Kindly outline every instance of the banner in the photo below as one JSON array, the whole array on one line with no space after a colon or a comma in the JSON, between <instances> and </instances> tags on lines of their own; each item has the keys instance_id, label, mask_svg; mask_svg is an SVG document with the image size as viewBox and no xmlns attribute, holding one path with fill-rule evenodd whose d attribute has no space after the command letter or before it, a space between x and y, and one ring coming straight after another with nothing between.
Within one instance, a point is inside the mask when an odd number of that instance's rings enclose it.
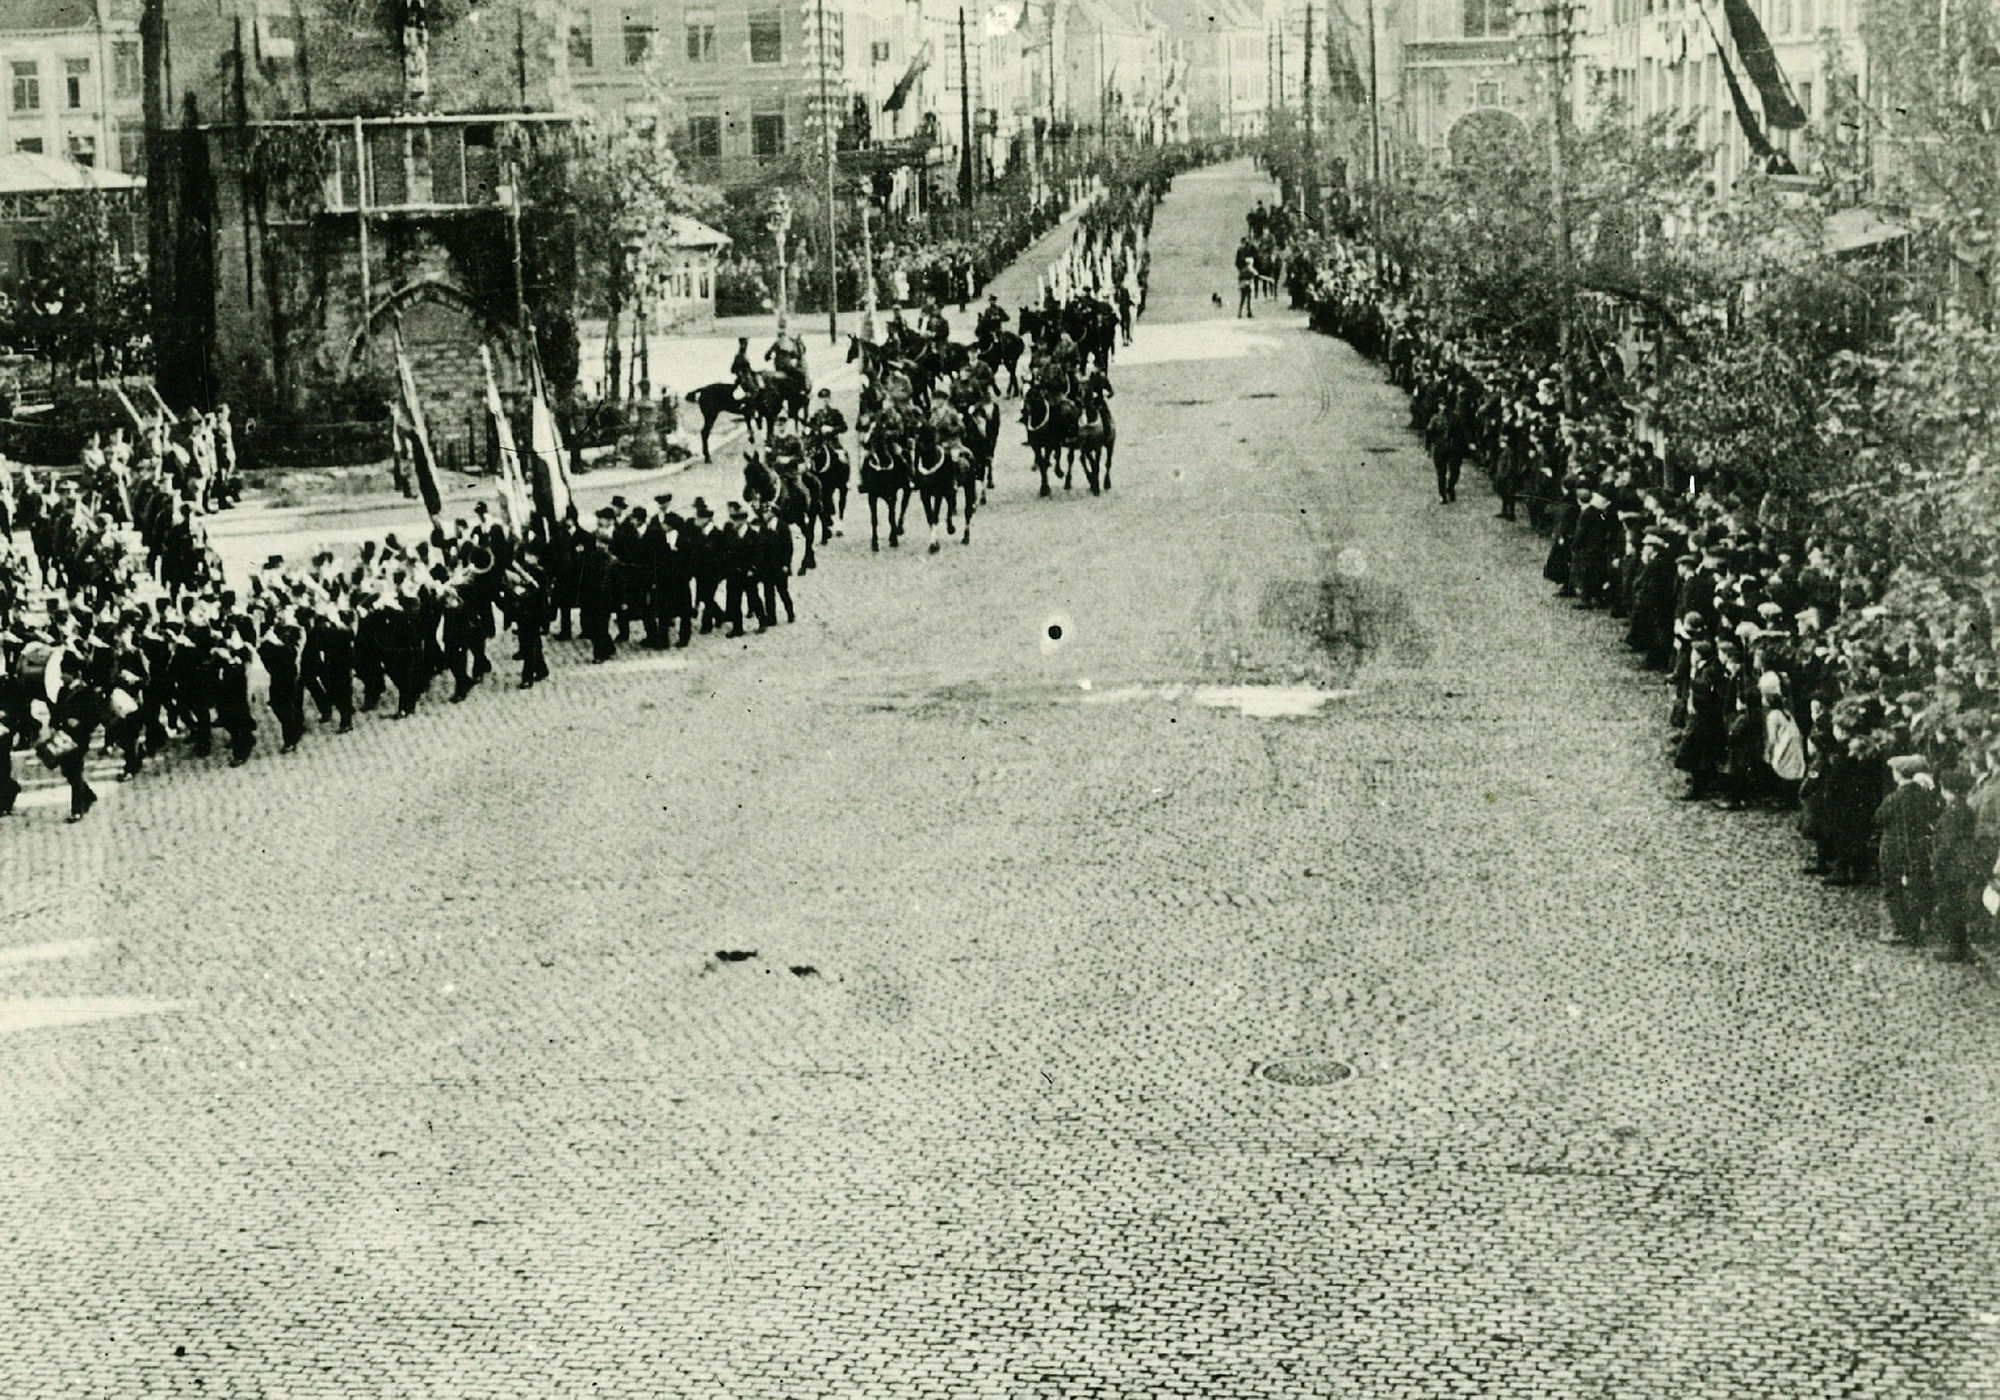
<instances>
[{"instance_id":1,"label":"banner","mask_svg":"<svg viewBox=\"0 0 2000 1400\"><path fill-rule=\"evenodd\" d=\"M394 332L394 352L403 410L407 418L414 471L420 494L434 527L441 527L442 501L436 477L436 465L411 365L398 330Z\"/></svg>"},{"instance_id":2,"label":"banner","mask_svg":"<svg viewBox=\"0 0 2000 1400\"><path fill-rule=\"evenodd\" d=\"M567 452L547 398L546 389L539 364L530 348L530 369L532 378L529 451L538 462L547 483L551 526L566 518L575 508L572 485L567 466Z\"/></svg>"},{"instance_id":3,"label":"banner","mask_svg":"<svg viewBox=\"0 0 2000 1400\"><path fill-rule=\"evenodd\" d=\"M499 393L488 348L482 344L480 352L484 372L487 408L497 444L502 488L501 502L511 534L524 534L530 523L532 508L515 439Z\"/></svg>"}]
</instances>

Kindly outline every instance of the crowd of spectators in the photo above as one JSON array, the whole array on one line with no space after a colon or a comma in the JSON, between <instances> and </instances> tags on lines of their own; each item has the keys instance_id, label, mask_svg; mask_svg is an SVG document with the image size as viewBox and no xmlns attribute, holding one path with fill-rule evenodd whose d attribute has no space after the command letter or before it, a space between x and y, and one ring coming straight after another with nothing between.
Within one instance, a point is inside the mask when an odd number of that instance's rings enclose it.
<instances>
[{"instance_id":1,"label":"crowd of spectators","mask_svg":"<svg viewBox=\"0 0 2000 1400\"><path fill-rule=\"evenodd\" d=\"M1991 930L1996 854L2000 854L2000 733L1970 723L1940 736L1916 722L1929 703L1935 657L1916 645L1882 646L1861 623L1878 605L1891 565L1797 505L1723 479L1675 479L1640 429L1614 359L1585 352L1564 363L1497 337L1475 336L1430 318L1401 273L1362 243L1317 236L1289 247L1286 282L1318 330L1347 339L1409 393L1410 423L1430 455L1440 504L1455 504L1462 471L1469 464L1491 479L1501 520L1527 519L1550 537L1542 573L1560 600L1619 620L1616 634L1642 667L1662 674L1662 716L1687 801L1793 810L1812 855L1805 871L1835 885L1881 881L1898 943L1938 942L1945 958L1964 959L1975 936Z\"/></svg>"}]
</instances>

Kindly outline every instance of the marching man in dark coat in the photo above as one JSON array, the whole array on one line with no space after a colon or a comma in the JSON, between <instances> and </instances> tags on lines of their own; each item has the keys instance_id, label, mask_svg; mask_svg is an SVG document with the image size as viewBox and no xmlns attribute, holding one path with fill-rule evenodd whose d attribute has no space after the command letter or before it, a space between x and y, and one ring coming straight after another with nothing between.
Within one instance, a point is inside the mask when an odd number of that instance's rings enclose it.
<instances>
[{"instance_id":1,"label":"marching man in dark coat","mask_svg":"<svg viewBox=\"0 0 2000 1400\"><path fill-rule=\"evenodd\" d=\"M616 645L611 632L612 616L617 600L610 543L619 512L608 506L596 512L594 533L582 540L577 597L582 636L591 643L593 663L601 663L615 657Z\"/></svg>"}]
</instances>

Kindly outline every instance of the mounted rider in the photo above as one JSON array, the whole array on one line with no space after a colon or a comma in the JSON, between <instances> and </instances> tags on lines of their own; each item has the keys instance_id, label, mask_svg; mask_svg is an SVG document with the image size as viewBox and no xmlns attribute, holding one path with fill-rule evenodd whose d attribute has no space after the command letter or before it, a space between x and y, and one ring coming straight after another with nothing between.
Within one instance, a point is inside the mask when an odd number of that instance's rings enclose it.
<instances>
[{"instance_id":1,"label":"mounted rider","mask_svg":"<svg viewBox=\"0 0 2000 1400\"><path fill-rule=\"evenodd\" d=\"M996 293L989 292L987 303L978 314L975 329L975 338L979 343L990 340L1006 327L1010 315L999 303Z\"/></svg>"},{"instance_id":2,"label":"mounted rider","mask_svg":"<svg viewBox=\"0 0 2000 1400\"><path fill-rule=\"evenodd\" d=\"M751 361L748 350L748 336L739 336L736 351L730 367L730 374L735 386L735 401L739 404L748 402L755 394L759 384L759 377Z\"/></svg>"},{"instance_id":3,"label":"mounted rider","mask_svg":"<svg viewBox=\"0 0 2000 1400\"><path fill-rule=\"evenodd\" d=\"M822 388L817 393L815 405L807 420L806 431L808 457L813 457L822 447L836 463L845 464L845 452L842 439L848 428L844 415L832 402L830 389Z\"/></svg>"},{"instance_id":4,"label":"mounted rider","mask_svg":"<svg viewBox=\"0 0 2000 1400\"><path fill-rule=\"evenodd\" d=\"M773 372L782 378L792 379L801 384L807 383L805 346L797 335L788 331L786 319L781 318L778 322L775 339L763 356L772 366Z\"/></svg>"},{"instance_id":5,"label":"mounted rider","mask_svg":"<svg viewBox=\"0 0 2000 1400\"><path fill-rule=\"evenodd\" d=\"M924 310L922 324L923 333L934 346L942 347L950 338L950 326L948 321L935 303L927 303Z\"/></svg>"}]
</instances>

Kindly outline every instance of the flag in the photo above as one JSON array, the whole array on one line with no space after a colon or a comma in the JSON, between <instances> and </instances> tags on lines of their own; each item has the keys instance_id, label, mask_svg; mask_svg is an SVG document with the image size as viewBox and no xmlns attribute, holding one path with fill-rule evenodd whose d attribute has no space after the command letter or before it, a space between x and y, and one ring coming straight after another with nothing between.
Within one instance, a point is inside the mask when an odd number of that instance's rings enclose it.
<instances>
[{"instance_id":1,"label":"flag","mask_svg":"<svg viewBox=\"0 0 2000 1400\"><path fill-rule=\"evenodd\" d=\"M895 112L900 111L917 79L927 66L928 57L921 53L911 63L883 104L883 112Z\"/></svg>"},{"instance_id":2,"label":"flag","mask_svg":"<svg viewBox=\"0 0 2000 1400\"><path fill-rule=\"evenodd\" d=\"M527 528L533 510L525 483L519 453L498 389L488 348L482 344L480 351L484 371L487 408L498 448L500 471L503 487L501 500L511 534L521 535Z\"/></svg>"},{"instance_id":3,"label":"flag","mask_svg":"<svg viewBox=\"0 0 2000 1400\"><path fill-rule=\"evenodd\" d=\"M567 517L574 508L574 497L567 466L567 455L558 426L547 400L546 388L539 363L530 348L531 391L529 452L538 463L537 486L541 487L545 480L547 497L546 505L551 525Z\"/></svg>"},{"instance_id":4,"label":"flag","mask_svg":"<svg viewBox=\"0 0 2000 1400\"><path fill-rule=\"evenodd\" d=\"M1704 19L1716 44L1718 57L1740 127L1753 154L1768 162L1783 158L1769 142L1749 105L1719 36L1704 11Z\"/></svg>"},{"instance_id":5,"label":"flag","mask_svg":"<svg viewBox=\"0 0 2000 1400\"><path fill-rule=\"evenodd\" d=\"M1725 17L1742 66L1761 94L1765 123L1774 130L1797 130L1805 125L1806 117L1794 97L1778 63L1770 42L1747 0L1724 0Z\"/></svg>"},{"instance_id":6,"label":"flag","mask_svg":"<svg viewBox=\"0 0 2000 1400\"><path fill-rule=\"evenodd\" d=\"M440 525L442 502L436 476L436 466L411 364L405 351L399 329L394 333L394 351L403 411L407 417L414 469L421 497L434 526Z\"/></svg>"}]
</instances>

